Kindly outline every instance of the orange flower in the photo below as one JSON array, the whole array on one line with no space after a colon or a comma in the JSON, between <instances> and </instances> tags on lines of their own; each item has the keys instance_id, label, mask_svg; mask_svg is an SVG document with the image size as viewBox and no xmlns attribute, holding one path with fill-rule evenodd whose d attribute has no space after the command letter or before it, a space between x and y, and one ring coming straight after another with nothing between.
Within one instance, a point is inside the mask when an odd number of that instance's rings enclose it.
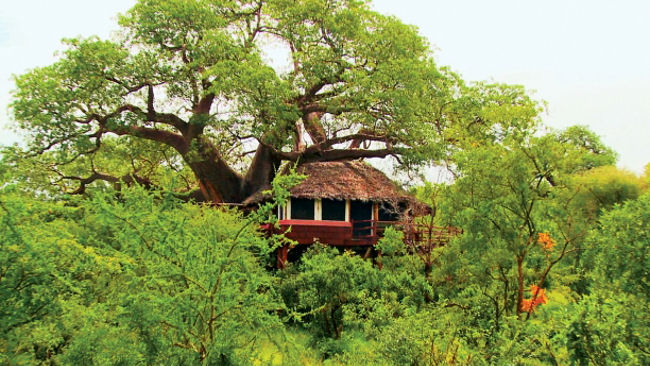
<instances>
[{"instance_id":1,"label":"orange flower","mask_svg":"<svg viewBox=\"0 0 650 366\"><path fill-rule=\"evenodd\" d=\"M543 249L547 251L552 251L552 250L556 243L550 235L549 233L538 233L538 243L540 243Z\"/></svg>"},{"instance_id":2,"label":"orange flower","mask_svg":"<svg viewBox=\"0 0 650 366\"><path fill-rule=\"evenodd\" d=\"M540 288L536 285L531 285L530 290L532 298L530 299L522 299L521 310L525 312L530 312L534 311L537 306L542 304L546 304L548 300L544 289Z\"/></svg>"},{"instance_id":3,"label":"orange flower","mask_svg":"<svg viewBox=\"0 0 650 366\"><path fill-rule=\"evenodd\" d=\"M537 305L542 304L546 304L548 300L544 289L540 288L536 285L531 285L530 288L531 294L535 300L535 304Z\"/></svg>"}]
</instances>

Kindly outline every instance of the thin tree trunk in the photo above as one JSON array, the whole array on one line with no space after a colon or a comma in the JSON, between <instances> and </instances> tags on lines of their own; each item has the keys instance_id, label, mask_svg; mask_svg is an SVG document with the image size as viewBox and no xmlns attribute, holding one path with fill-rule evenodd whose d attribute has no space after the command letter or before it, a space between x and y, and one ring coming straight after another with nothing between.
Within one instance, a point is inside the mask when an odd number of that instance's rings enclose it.
<instances>
[{"instance_id":1,"label":"thin tree trunk","mask_svg":"<svg viewBox=\"0 0 650 366\"><path fill-rule=\"evenodd\" d=\"M517 279L518 283L517 302L517 307L516 312L518 316L520 316L523 302L524 288L524 284L523 261L523 256L517 256Z\"/></svg>"}]
</instances>

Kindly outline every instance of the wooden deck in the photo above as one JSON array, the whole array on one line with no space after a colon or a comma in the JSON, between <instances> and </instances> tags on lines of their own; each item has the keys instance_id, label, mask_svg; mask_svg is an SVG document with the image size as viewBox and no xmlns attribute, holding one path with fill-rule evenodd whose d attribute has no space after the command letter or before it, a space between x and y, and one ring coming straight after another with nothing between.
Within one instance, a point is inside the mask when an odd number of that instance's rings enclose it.
<instances>
[{"instance_id":1,"label":"wooden deck","mask_svg":"<svg viewBox=\"0 0 650 366\"><path fill-rule=\"evenodd\" d=\"M300 245L307 245L319 242L328 245L344 247L364 246L369 247L375 246L383 236L387 227L393 227L404 232L404 242L415 251L421 252L447 244L451 238L460 234L462 230L451 227L439 227L409 222L366 220L346 222L342 221L300 220L279 220L278 227L274 228L269 225L265 225L261 228L270 233L284 234L288 238L294 240ZM286 261L289 247L278 249L278 267L283 268Z\"/></svg>"},{"instance_id":2,"label":"wooden deck","mask_svg":"<svg viewBox=\"0 0 650 366\"><path fill-rule=\"evenodd\" d=\"M459 229L452 227L441 227L395 221L388 221L366 220L346 222L342 221L300 220L279 220L279 228L274 229L274 233L282 233L288 238L294 240L299 244L312 244L317 241L324 244L336 246L375 245L382 236L387 227L392 227L404 233L404 241L408 244L415 245L435 242L436 243L445 244L453 237L461 233ZM265 231L271 231L271 226L267 224L262 227Z\"/></svg>"},{"instance_id":3,"label":"wooden deck","mask_svg":"<svg viewBox=\"0 0 650 366\"><path fill-rule=\"evenodd\" d=\"M362 220L364 221L353 221L354 228L354 232L363 231L369 232L367 235L354 235L353 239L358 240L367 240L370 245L375 245L381 237L382 238L387 227L392 227L403 232L405 244L413 246L430 245L434 244L443 245L448 243L450 239L462 233L460 229L453 227L441 227L410 222L394 221Z\"/></svg>"}]
</instances>

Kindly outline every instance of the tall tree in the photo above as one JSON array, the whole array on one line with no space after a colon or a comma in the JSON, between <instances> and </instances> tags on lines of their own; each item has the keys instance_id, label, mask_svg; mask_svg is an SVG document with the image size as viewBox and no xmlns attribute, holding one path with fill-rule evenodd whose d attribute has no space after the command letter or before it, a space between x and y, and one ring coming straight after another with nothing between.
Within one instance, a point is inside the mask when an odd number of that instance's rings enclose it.
<instances>
[{"instance_id":1,"label":"tall tree","mask_svg":"<svg viewBox=\"0 0 650 366\"><path fill-rule=\"evenodd\" d=\"M493 308L494 327L499 330L501 317L516 314L519 318L529 319L536 306L544 301L545 287L552 276L560 271L562 264L579 253L585 237L595 218L583 206L590 198L583 192L589 188L577 174L599 165L615 163L613 152L602 145L597 137L583 128L573 127L564 131L538 136L525 136L509 139L502 144L484 145L455 155L459 177L449 188L443 201L445 211L451 224L463 228L464 234L456 243L448 248L442 261L445 267L442 273L457 278L454 284L467 282L475 286ZM592 146L603 146L596 150ZM530 287L530 296L526 295Z\"/></svg>"},{"instance_id":2,"label":"tall tree","mask_svg":"<svg viewBox=\"0 0 650 366\"><path fill-rule=\"evenodd\" d=\"M448 69L436 67L427 41L412 27L370 10L365 0L141 0L120 19L121 36L112 42L95 38L65 40L68 47L57 62L17 77L12 110L19 127L29 132L32 153L55 152L53 165L60 167L80 157L86 166L85 176L61 173L59 177L81 183L80 189L97 180L117 181L119 176L97 165L91 158L102 151L108 138L117 136L123 144L145 139L165 148L174 158L159 161L157 166L170 167L179 164L191 170L206 201L236 203L269 184L283 161L324 161L393 156L408 166L444 156L447 146L456 145L467 137L498 139L513 129L534 123L539 107L519 87L479 84L469 86ZM288 65L273 67L267 52L287 54Z\"/></svg>"}]
</instances>

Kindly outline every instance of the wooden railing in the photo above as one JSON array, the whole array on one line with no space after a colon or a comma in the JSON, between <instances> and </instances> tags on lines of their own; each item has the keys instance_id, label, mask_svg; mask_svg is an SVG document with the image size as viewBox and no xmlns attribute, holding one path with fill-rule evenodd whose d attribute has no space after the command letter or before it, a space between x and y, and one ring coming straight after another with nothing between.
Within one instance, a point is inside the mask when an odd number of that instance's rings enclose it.
<instances>
[{"instance_id":1,"label":"wooden railing","mask_svg":"<svg viewBox=\"0 0 650 366\"><path fill-rule=\"evenodd\" d=\"M453 227L441 227L419 223L399 221L360 220L359 220L352 220L353 230L353 239L360 239L377 240L383 236L384 232L387 227L392 227L403 232L405 243L414 246L420 246L443 245L448 243L450 239L461 234L463 230Z\"/></svg>"}]
</instances>

